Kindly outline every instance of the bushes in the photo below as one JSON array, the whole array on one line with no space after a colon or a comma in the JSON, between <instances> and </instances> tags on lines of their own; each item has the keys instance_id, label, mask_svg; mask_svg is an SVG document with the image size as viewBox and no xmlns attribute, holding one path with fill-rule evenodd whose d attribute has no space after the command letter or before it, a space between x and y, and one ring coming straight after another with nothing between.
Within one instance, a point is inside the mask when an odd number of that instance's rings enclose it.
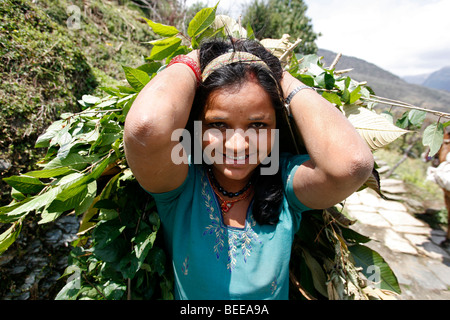
<instances>
[{"instance_id":1,"label":"bushes","mask_svg":"<svg viewBox=\"0 0 450 320\"><path fill-rule=\"evenodd\" d=\"M35 168L33 164L43 155L42 149L34 149L34 143L44 129L64 112L78 112L82 108L77 102L84 94L99 93L98 84L109 85L118 85L122 77L122 65L140 65L144 56L148 54L146 45L142 42L151 40L153 36L147 25L138 20L140 13L134 6L119 6L113 3L105 4L101 1L89 1L89 8L84 1L56 1L42 0L34 4L29 1L19 0L5 0L0 2L0 158L7 164L8 170L0 172L1 177L18 174ZM68 5L79 5L81 28L76 30L67 29ZM1 206L11 201L6 185L2 182L0 186Z\"/></svg>"},{"instance_id":2,"label":"bushes","mask_svg":"<svg viewBox=\"0 0 450 320\"><path fill-rule=\"evenodd\" d=\"M0 133L0 157L10 162L11 166L7 174L16 174L22 171L31 169L33 164L42 153L33 148L37 137L54 120L63 112L75 112L80 110L76 103L77 98L83 93L90 92L96 87L97 83L85 58L83 53L71 39L63 28L54 22L40 9L32 6L26 1L8 1L0 2L0 41L2 45L0 49L0 125L2 129ZM2 188L2 202L6 200L4 188Z\"/></svg>"}]
</instances>

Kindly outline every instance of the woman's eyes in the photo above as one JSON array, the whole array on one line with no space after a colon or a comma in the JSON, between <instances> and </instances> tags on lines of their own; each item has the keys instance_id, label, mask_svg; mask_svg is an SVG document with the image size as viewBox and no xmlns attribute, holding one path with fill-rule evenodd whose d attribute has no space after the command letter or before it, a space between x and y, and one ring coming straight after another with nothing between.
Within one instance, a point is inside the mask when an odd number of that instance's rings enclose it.
<instances>
[{"instance_id":1,"label":"woman's eyes","mask_svg":"<svg viewBox=\"0 0 450 320\"><path fill-rule=\"evenodd\" d=\"M254 123L253 123L249 126L252 128L257 129L261 129L267 127L267 124L262 122L256 122Z\"/></svg>"},{"instance_id":2,"label":"woman's eyes","mask_svg":"<svg viewBox=\"0 0 450 320\"><path fill-rule=\"evenodd\" d=\"M226 129L226 124L222 122L212 122L214 123L209 123L208 126L212 128L221 129Z\"/></svg>"},{"instance_id":3,"label":"woman's eyes","mask_svg":"<svg viewBox=\"0 0 450 320\"><path fill-rule=\"evenodd\" d=\"M229 128L226 123L222 122L213 122L208 124L209 127L219 129L227 129ZM261 122L254 122L249 124L248 128L258 129L262 129L268 126L266 125L268 124Z\"/></svg>"}]
</instances>

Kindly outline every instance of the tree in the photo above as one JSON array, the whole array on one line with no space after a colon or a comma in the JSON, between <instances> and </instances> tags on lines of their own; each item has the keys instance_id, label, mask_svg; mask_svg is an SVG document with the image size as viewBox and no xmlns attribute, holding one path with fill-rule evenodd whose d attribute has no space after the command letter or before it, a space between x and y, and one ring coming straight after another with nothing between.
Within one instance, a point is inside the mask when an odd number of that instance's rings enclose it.
<instances>
[{"instance_id":1,"label":"tree","mask_svg":"<svg viewBox=\"0 0 450 320\"><path fill-rule=\"evenodd\" d=\"M244 26L249 23L252 27L257 38L281 38L284 32L296 38L301 38L302 42L296 51L306 54L317 53L317 48L315 41L320 34L314 33L311 21L306 15L307 5L301 0L271 0L267 1L255 0L247 7L242 21Z\"/></svg>"}]
</instances>

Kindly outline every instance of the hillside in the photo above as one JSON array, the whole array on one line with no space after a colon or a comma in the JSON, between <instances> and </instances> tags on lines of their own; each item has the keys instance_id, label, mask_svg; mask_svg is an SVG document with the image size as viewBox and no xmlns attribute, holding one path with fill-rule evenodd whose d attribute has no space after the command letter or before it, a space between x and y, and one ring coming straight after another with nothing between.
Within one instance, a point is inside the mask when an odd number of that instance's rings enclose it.
<instances>
[{"instance_id":1,"label":"hillside","mask_svg":"<svg viewBox=\"0 0 450 320\"><path fill-rule=\"evenodd\" d=\"M421 74L417 75L407 76L402 77L406 82L414 84L423 85L423 84L426 80L429 77L430 73L425 73L427 74Z\"/></svg>"},{"instance_id":2,"label":"hillside","mask_svg":"<svg viewBox=\"0 0 450 320\"><path fill-rule=\"evenodd\" d=\"M445 90L449 92L450 92L450 67L445 67L429 75L423 83L422 85L427 87L436 89L441 90Z\"/></svg>"},{"instance_id":3,"label":"hillside","mask_svg":"<svg viewBox=\"0 0 450 320\"><path fill-rule=\"evenodd\" d=\"M428 88L424 86L409 83L397 76L387 71L382 69L371 63L358 58L347 56L342 56L336 68L340 70L352 68L353 69L348 75L358 81L367 81L368 85L373 89L376 95L409 103L420 107L447 112L450 112L450 92ZM326 66L330 65L333 61L337 54L329 50L319 49L318 55L323 56L323 60Z\"/></svg>"},{"instance_id":4,"label":"hillside","mask_svg":"<svg viewBox=\"0 0 450 320\"><path fill-rule=\"evenodd\" d=\"M154 39L154 35L146 23L140 17L144 16L143 12L130 2L120 5L115 1L107 1L93 0L88 2L79 0L75 1L63 0L58 1L46 0L33 1L17 0L0 0L0 169L0 177L11 176L30 169L35 162L43 156L44 150L32 148L39 134L62 113L78 111L80 106L77 102L85 94L100 94L99 86L115 85L122 84L123 74L122 65L137 67L150 52L150 44L143 43ZM0 179L0 204L6 204L9 200L9 188ZM79 21L79 26L72 29L68 27L68 21L71 17ZM78 11L68 12L70 5Z\"/></svg>"}]
</instances>

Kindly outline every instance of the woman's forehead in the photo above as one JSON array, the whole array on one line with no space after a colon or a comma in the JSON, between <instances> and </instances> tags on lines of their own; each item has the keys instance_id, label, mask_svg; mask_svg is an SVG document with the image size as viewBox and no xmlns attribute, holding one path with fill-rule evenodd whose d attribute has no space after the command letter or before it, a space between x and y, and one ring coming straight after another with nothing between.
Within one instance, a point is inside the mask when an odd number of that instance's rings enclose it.
<instances>
[{"instance_id":1,"label":"woman's forehead","mask_svg":"<svg viewBox=\"0 0 450 320\"><path fill-rule=\"evenodd\" d=\"M226 117L228 113L238 113L242 114L247 113L251 113L254 118L262 118L266 114L271 114L275 112L272 102L269 95L257 82L251 81L247 81L236 90L236 87L219 89L212 92L207 100L206 105L204 110L204 114Z\"/></svg>"}]
</instances>

